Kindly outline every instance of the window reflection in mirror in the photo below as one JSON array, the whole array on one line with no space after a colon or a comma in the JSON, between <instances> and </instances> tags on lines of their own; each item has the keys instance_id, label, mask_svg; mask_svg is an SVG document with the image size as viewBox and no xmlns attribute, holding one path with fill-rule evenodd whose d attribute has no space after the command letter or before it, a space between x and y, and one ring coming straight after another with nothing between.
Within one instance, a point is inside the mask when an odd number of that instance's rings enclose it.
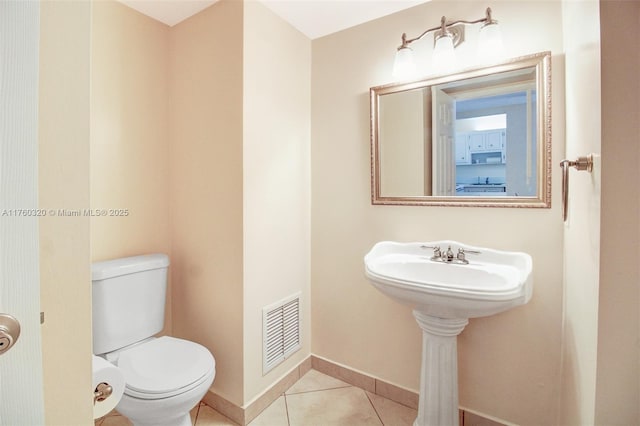
<instances>
[{"instance_id":1,"label":"window reflection in mirror","mask_svg":"<svg viewBox=\"0 0 640 426\"><path fill-rule=\"evenodd\" d=\"M548 67L549 53L516 59L500 67L426 81L372 88L372 200L374 204L436 204L511 205L537 207L548 207L550 191L549 171L550 131L549 117L550 113ZM539 101L542 94L544 103Z\"/></svg>"}]
</instances>

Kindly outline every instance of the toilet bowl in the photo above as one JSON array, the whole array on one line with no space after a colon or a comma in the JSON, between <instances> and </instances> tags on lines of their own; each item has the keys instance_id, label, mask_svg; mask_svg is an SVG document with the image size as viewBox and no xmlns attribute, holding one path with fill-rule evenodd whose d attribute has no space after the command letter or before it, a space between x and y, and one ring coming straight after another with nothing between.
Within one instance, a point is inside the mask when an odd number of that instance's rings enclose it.
<instances>
[{"instance_id":1,"label":"toilet bowl","mask_svg":"<svg viewBox=\"0 0 640 426\"><path fill-rule=\"evenodd\" d=\"M210 352L201 345L188 341L164 336L159 338L154 338L132 347L120 351L116 354L107 354L106 358L117 358L112 362L123 371L126 383L124 395L115 409L131 420L135 426L191 426L189 411L200 401L212 383L215 375L215 362Z\"/></svg>"},{"instance_id":2,"label":"toilet bowl","mask_svg":"<svg viewBox=\"0 0 640 426\"><path fill-rule=\"evenodd\" d=\"M169 264L168 257L162 254L154 254L93 263L92 268L93 329L93 351L122 370L125 381L124 394L116 407L117 411L128 418L136 426L191 426L190 410L197 405L212 384L216 373L214 356L203 345L186 340L168 336L154 337L163 328L167 269Z\"/></svg>"}]
</instances>

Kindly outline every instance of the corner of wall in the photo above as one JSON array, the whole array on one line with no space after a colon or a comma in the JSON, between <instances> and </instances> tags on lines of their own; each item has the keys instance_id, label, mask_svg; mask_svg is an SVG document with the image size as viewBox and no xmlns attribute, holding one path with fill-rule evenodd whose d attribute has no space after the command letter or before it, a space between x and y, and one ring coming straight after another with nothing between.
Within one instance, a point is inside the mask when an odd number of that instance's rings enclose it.
<instances>
[{"instance_id":1,"label":"corner of wall","mask_svg":"<svg viewBox=\"0 0 640 426\"><path fill-rule=\"evenodd\" d=\"M168 186L172 265L171 269L173 329L174 335L201 343L212 352L219 367L212 388L215 393L236 406L243 405L243 352L242 331L243 300L242 137L242 21L244 2L223 0L169 29L169 139L170 177Z\"/></svg>"},{"instance_id":2,"label":"corner of wall","mask_svg":"<svg viewBox=\"0 0 640 426\"><path fill-rule=\"evenodd\" d=\"M244 11L243 52L243 225L244 281L243 312L244 368L244 403L248 404L279 380L292 368L310 355L310 116L311 41L260 2L246 2ZM265 375L262 371L262 308L300 292L302 348Z\"/></svg>"}]
</instances>

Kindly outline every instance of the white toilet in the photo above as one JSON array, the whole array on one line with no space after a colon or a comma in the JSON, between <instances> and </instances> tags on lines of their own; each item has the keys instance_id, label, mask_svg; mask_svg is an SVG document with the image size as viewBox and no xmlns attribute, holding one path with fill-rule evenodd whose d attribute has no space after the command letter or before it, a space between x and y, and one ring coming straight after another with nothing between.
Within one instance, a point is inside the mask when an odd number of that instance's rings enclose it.
<instances>
[{"instance_id":1,"label":"white toilet","mask_svg":"<svg viewBox=\"0 0 640 426\"><path fill-rule=\"evenodd\" d=\"M152 337L163 329L167 274L170 259L161 253L99 262L92 264L93 336L93 350L95 355L102 356L122 370L126 384L124 394L115 409L131 420L135 426L192 426L189 411L198 404L214 380L215 372L215 359L205 347L193 342L166 336Z\"/></svg>"}]
</instances>

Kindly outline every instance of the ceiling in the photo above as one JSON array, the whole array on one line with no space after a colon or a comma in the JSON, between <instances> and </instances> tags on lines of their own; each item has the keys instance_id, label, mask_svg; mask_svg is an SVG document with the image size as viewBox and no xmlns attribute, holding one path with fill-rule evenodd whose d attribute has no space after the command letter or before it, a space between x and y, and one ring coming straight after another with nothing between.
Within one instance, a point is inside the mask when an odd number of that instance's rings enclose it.
<instances>
[{"instance_id":1,"label":"ceiling","mask_svg":"<svg viewBox=\"0 0 640 426\"><path fill-rule=\"evenodd\" d=\"M430 0L254 0L262 3L297 29L311 39L317 38L426 2ZM118 0L124 4L152 18L171 26L175 25L211 5L219 0Z\"/></svg>"}]
</instances>

